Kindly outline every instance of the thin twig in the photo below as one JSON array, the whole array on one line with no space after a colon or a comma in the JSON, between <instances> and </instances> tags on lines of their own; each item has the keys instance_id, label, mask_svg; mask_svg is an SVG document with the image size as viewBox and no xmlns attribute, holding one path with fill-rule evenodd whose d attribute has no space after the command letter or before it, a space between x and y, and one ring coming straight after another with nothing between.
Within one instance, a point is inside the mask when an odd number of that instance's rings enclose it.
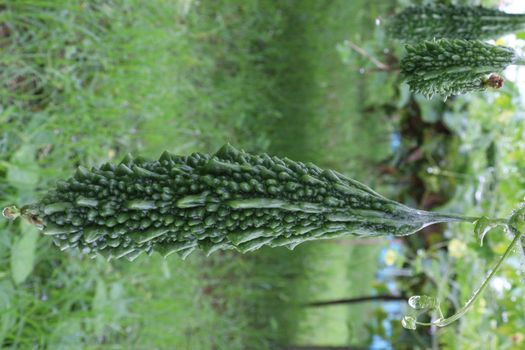
<instances>
[{"instance_id":1,"label":"thin twig","mask_svg":"<svg viewBox=\"0 0 525 350\"><path fill-rule=\"evenodd\" d=\"M345 43L346 45L359 54L367 59L375 65L379 71L390 71L394 70L393 67L383 63L373 56L371 55L362 48L351 41L346 39Z\"/></svg>"}]
</instances>

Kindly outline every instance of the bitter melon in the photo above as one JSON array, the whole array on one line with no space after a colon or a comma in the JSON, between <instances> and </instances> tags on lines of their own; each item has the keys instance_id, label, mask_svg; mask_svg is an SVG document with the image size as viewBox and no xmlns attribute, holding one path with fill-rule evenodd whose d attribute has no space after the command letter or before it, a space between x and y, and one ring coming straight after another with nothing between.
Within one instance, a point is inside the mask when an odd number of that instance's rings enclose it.
<instances>
[{"instance_id":1,"label":"bitter melon","mask_svg":"<svg viewBox=\"0 0 525 350\"><path fill-rule=\"evenodd\" d=\"M494 9L477 6L435 5L429 6L412 6L407 8L387 21L387 32L393 37L404 41L413 42L442 38L475 40L496 39L505 34L525 29L525 14L510 14Z\"/></svg>"},{"instance_id":2,"label":"bitter melon","mask_svg":"<svg viewBox=\"0 0 525 350\"><path fill-rule=\"evenodd\" d=\"M430 99L433 95L440 95L444 97L476 91L481 91L491 87L500 88L503 80L495 75L511 64L523 64L523 59L511 48L493 45L479 41L471 41L456 39L442 39L422 42L416 45L406 45L407 55L401 60L401 71L408 84L413 92L422 94Z\"/></svg>"},{"instance_id":3,"label":"bitter melon","mask_svg":"<svg viewBox=\"0 0 525 350\"><path fill-rule=\"evenodd\" d=\"M405 236L435 222L462 221L469 219L412 209L382 196L366 186L335 171L321 169L317 166L266 155L252 155L225 144L215 155L196 153L189 156L178 156L165 152L158 160L152 161L128 156L118 165L108 163L90 170L80 167L72 178L60 182L38 202L21 208L12 207L4 209L4 215L13 219L20 215L42 229L43 233L53 237L56 245L63 249L78 247L91 254L100 254L110 258L126 257L131 261L143 252L159 251L166 256L176 251L184 257L199 247L209 253L222 249L235 249L245 253L264 246L292 248L305 241L346 236L365 237L383 235Z\"/></svg>"}]
</instances>

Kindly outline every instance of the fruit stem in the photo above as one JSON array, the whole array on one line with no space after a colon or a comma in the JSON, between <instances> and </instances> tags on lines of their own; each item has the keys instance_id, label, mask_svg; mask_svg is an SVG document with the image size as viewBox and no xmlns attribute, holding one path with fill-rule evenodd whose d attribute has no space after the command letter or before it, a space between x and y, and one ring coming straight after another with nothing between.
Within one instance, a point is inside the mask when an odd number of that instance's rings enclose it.
<instances>
[{"instance_id":1,"label":"fruit stem","mask_svg":"<svg viewBox=\"0 0 525 350\"><path fill-rule=\"evenodd\" d=\"M481 218L479 217L474 217L466 216L455 214L446 214L430 212L431 219L432 218L436 220L439 220L439 222L470 222L472 223ZM498 220L498 221L503 219L495 219Z\"/></svg>"}]
</instances>

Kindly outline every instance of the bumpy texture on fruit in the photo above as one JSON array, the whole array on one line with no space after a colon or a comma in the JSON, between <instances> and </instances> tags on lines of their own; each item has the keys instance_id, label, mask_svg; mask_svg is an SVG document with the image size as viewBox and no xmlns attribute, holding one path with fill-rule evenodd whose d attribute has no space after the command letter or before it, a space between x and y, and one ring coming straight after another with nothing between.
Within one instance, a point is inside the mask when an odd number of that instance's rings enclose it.
<instances>
[{"instance_id":1,"label":"bumpy texture on fruit","mask_svg":"<svg viewBox=\"0 0 525 350\"><path fill-rule=\"evenodd\" d=\"M87 252L114 258L126 257L131 261L143 252L158 251L165 255L176 252L185 257L198 247L209 253L222 249L236 249L242 252L249 252L264 246L292 248L305 241L346 236L408 235L432 223L459 220L446 216L412 209L383 197L364 185L331 170L323 170L314 165L265 155L252 155L226 145L213 155L195 153L189 156L178 156L165 152L156 162L128 156L118 166L108 163L90 170L80 167L72 179L60 182L38 203L21 208L20 214L43 230L44 234L53 236L56 244L62 249L77 247ZM3 214L12 217L18 215L15 208L7 208Z\"/></svg>"},{"instance_id":2,"label":"bumpy texture on fruit","mask_svg":"<svg viewBox=\"0 0 525 350\"><path fill-rule=\"evenodd\" d=\"M400 13L392 17L387 23L387 31L393 37L405 41L414 42L441 38L481 40L486 39L495 39L502 35L525 29L525 14L510 14L494 9L476 6L433 5L435 6L417 6L409 7Z\"/></svg>"},{"instance_id":3,"label":"bumpy texture on fruit","mask_svg":"<svg viewBox=\"0 0 525 350\"><path fill-rule=\"evenodd\" d=\"M493 45L479 41L474 41L441 39L441 40L424 41L416 45L406 45L407 55L401 60L401 70L412 92L423 94L429 99L434 95L440 95L444 97L476 91L481 91L490 86L502 86L492 84L491 74L500 72L511 64L520 63L515 51L507 47Z\"/></svg>"}]
</instances>

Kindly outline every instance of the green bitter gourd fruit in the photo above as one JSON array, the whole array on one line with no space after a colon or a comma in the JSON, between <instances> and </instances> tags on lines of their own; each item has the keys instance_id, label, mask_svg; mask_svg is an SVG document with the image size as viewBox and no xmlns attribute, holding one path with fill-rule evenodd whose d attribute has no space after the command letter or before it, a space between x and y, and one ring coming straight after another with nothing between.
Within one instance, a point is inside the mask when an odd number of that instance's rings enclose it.
<instances>
[{"instance_id":1,"label":"green bitter gourd fruit","mask_svg":"<svg viewBox=\"0 0 525 350\"><path fill-rule=\"evenodd\" d=\"M382 196L360 183L331 170L324 170L314 165L266 155L251 155L225 144L215 155L196 153L189 156L178 156L165 152L156 162L128 156L118 165L108 163L90 170L80 167L72 178L60 182L38 202L21 208L12 207L4 209L4 215L10 218L21 216L42 229L44 234L52 236L56 245L63 249L78 247L91 254L100 254L110 258L126 257L131 261L143 252L158 251L165 255L176 252L185 257L198 247L209 253L222 249L235 249L246 253L264 246L293 248L304 241L347 236L409 235L435 222L475 220L451 215L445 215L412 209Z\"/></svg>"},{"instance_id":2,"label":"green bitter gourd fruit","mask_svg":"<svg viewBox=\"0 0 525 350\"><path fill-rule=\"evenodd\" d=\"M440 95L445 98L451 95L462 94L475 91L483 91L489 87L500 88L504 81L497 75L508 66L514 64L524 64L523 59L511 48L493 45L479 41L471 41L456 39L441 39L421 42L416 45L406 45L407 55L401 60L401 71L412 92L423 94L426 98L430 98L435 95Z\"/></svg>"},{"instance_id":3,"label":"green bitter gourd fruit","mask_svg":"<svg viewBox=\"0 0 525 350\"><path fill-rule=\"evenodd\" d=\"M413 42L442 38L474 40L495 39L502 35L525 29L525 14L510 14L494 9L476 6L434 5L428 6L412 6L407 8L387 21L387 32L393 37L404 41Z\"/></svg>"}]
</instances>

